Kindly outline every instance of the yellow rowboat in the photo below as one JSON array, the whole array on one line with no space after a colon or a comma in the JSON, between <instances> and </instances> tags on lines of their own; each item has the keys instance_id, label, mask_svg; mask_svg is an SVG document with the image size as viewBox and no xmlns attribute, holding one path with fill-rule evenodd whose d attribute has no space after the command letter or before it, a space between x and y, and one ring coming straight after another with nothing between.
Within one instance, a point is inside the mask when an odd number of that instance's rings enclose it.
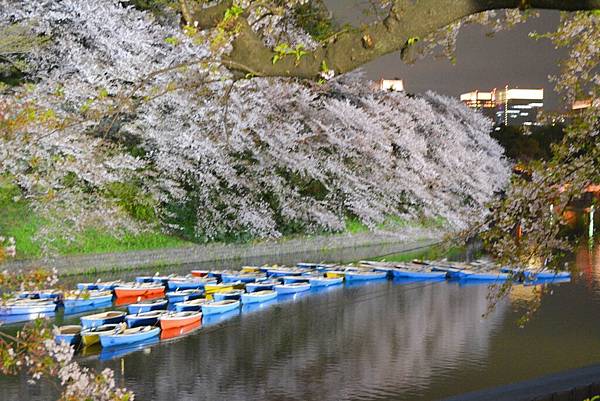
<instances>
[{"instance_id":1,"label":"yellow rowboat","mask_svg":"<svg viewBox=\"0 0 600 401\"><path fill-rule=\"evenodd\" d=\"M326 277L329 278L344 278L346 273L345 271L329 271L327 272L326 273Z\"/></svg>"},{"instance_id":2,"label":"yellow rowboat","mask_svg":"<svg viewBox=\"0 0 600 401\"><path fill-rule=\"evenodd\" d=\"M222 283L220 284L206 284L204 288L205 288L205 295L209 295L214 293L218 291L230 291L234 289L234 284L237 284L235 283Z\"/></svg>"},{"instance_id":3,"label":"yellow rowboat","mask_svg":"<svg viewBox=\"0 0 600 401\"><path fill-rule=\"evenodd\" d=\"M122 324L110 324L102 325L96 328L86 329L81 332L81 340L84 346L89 346L100 342L100 336L110 334L115 334L120 332L124 330L127 326L121 323Z\"/></svg>"},{"instance_id":4,"label":"yellow rowboat","mask_svg":"<svg viewBox=\"0 0 600 401\"><path fill-rule=\"evenodd\" d=\"M241 272L246 273L256 273L260 272L260 268L255 266L244 266L241 268Z\"/></svg>"}]
</instances>

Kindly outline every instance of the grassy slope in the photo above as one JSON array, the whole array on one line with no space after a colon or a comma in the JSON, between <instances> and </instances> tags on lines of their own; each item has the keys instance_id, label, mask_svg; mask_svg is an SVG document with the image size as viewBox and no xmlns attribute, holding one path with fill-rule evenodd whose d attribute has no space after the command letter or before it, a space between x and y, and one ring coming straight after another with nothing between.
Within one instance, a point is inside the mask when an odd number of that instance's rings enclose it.
<instances>
[{"instance_id":1,"label":"grassy slope","mask_svg":"<svg viewBox=\"0 0 600 401\"><path fill-rule=\"evenodd\" d=\"M83 254L164 248L188 246L189 242L157 232L149 232L136 235L128 235L118 238L106 231L90 228L79 234L73 242L63 241L57 241L55 245L61 255ZM18 190L0 182L0 235L14 237L17 244L17 258L24 258L40 257L41 253L40 246L33 239L38 229L46 223L31 210L27 202L23 200L15 202L11 198L19 195Z\"/></svg>"},{"instance_id":2,"label":"grassy slope","mask_svg":"<svg viewBox=\"0 0 600 401\"><path fill-rule=\"evenodd\" d=\"M148 232L135 235L129 234L119 238L106 231L92 227L82 232L71 242L59 239L53 244L59 255L69 255L127 251L180 247L192 245L192 243L181 239L158 232ZM41 247L34 239L35 235L39 229L48 223L32 211L27 201L21 199L16 202L12 199L20 195L19 189L9 184L0 177L0 236L14 237L17 244L17 258L33 258L41 256ZM380 229L399 229L403 227L416 226L438 228L443 225L443 221L430 220L423 222L411 222L393 217L376 227ZM346 232L354 234L370 231L368 227L356 219L348 219L346 223ZM287 240L303 236L300 234L286 236ZM417 256L411 256L408 260Z\"/></svg>"}]
</instances>

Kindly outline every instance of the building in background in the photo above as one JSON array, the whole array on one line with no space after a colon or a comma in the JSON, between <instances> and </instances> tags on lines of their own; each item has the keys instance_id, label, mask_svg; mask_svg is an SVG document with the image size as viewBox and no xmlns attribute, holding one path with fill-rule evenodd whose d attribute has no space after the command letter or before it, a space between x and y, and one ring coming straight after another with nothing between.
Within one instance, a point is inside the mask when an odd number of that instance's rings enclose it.
<instances>
[{"instance_id":1,"label":"building in background","mask_svg":"<svg viewBox=\"0 0 600 401\"><path fill-rule=\"evenodd\" d=\"M402 79L382 79L374 82L374 88L378 90L389 91L393 91L404 92L404 85Z\"/></svg>"},{"instance_id":2,"label":"building in background","mask_svg":"<svg viewBox=\"0 0 600 401\"><path fill-rule=\"evenodd\" d=\"M495 120L496 111L495 94L495 89L491 92L484 92L476 90L471 92L461 94L460 99L466 105L471 108L479 111L493 120Z\"/></svg>"},{"instance_id":3,"label":"building in background","mask_svg":"<svg viewBox=\"0 0 600 401\"><path fill-rule=\"evenodd\" d=\"M494 120L496 125L526 126L539 125L537 119L538 112L543 108L543 89L522 89L516 88L512 89L507 86L500 90L494 89L490 92L474 91L460 95L460 100L469 107L480 111Z\"/></svg>"}]
</instances>

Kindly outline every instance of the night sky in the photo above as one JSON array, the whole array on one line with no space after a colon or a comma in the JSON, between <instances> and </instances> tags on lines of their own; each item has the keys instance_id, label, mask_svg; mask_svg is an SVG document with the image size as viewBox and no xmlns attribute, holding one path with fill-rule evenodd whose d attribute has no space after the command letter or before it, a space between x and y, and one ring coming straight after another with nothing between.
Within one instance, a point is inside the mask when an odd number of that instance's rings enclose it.
<instances>
[{"instance_id":1,"label":"night sky","mask_svg":"<svg viewBox=\"0 0 600 401\"><path fill-rule=\"evenodd\" d=\"M487 29L477 25L467 26L462 29L457 42L456 64L452 65L447 59L437 59L430 57L418 61L412 65L403 64L398 53L390 54L368 64L364 68L368 78L373 79L397 77L403 79L406 92L418 93L430 90L457 97L462 93L476 89L483 90L503 87L508 84L512 87L527 88L544 88L545 110L554 110L562 108L559 97L553 90L553 84L549 82L548 75L558 73L558 61L564 56L564 52L555 50L549 40L534 40L528 37L528 33L534 31L541 33L554 30L559 20L559 13L554 11L541 11L539 18L532 18L510 30L501 32L490 38L485 35ZM335 18L342 21L351 21L356 25L358 7L350 7L353 2L356 6L359 0L330 0L326 2L333 10Z\"/></svg>"}]
</instances>

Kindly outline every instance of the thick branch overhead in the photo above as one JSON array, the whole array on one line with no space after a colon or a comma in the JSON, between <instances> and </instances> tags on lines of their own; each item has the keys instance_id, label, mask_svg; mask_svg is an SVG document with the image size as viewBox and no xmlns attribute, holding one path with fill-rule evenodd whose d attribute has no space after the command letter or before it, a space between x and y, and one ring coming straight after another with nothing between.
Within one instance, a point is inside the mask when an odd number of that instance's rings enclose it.
<instances>
[{"instance_id":1,"label":"thick branch overhead","mask_svg":"<svg viewBox=\"0 0 600 401\"><path fill-rule=\"evenodd\" d=\"M308 53L298 62L292 57L284 57L276 63L272 62L273 52L252 29L244 18L240 18L239 33L233 41L233 50L227 58L230 62L248 66L249 70L257 72L264 76L287 76L305 78L316 78L322 70L323 62L337 74L348 72L381 56L401 49L406 46L410 38L421 38L467 16L485 11L501 9L518 8L547 9L571 11L600 9L600 0L418 0L395 0L386 18L359 29L347 30L337 35L335 39ZM215 27L223 18L226 11L232 4L232 0L226 0L214 6L206 8L198 8L191 10L191 19L188 23L198 22L199 27L204 29Z\"/></svg>"}]
</instances>

